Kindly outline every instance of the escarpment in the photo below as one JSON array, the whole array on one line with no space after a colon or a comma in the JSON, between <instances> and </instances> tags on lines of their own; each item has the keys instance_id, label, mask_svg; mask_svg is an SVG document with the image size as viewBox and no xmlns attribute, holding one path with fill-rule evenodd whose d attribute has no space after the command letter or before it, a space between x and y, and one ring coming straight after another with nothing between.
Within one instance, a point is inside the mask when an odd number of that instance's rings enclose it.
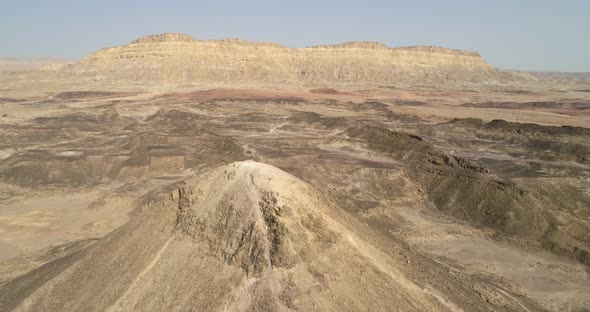
<instances>
[{"instance_id":1,"label":"escarpment","mask_svg":"<svg viewBox=\"0 0 590 312\"><path fill-rule=\"evenodd\" d=\"M92 77L122 80L185 82L259 82L317 84L368 84L423 83L475 82L499 79L501 75L483 60L478 53L430 46L392 48L378 42L356 42L300 48L290 48L267 42L251 42L239 39L212 40L208 41L196 40L185 34L170 33L141 37L127 45L103 49L92 54L79 63L63 69L66 73Z\"/></svg>"}]
</instances>

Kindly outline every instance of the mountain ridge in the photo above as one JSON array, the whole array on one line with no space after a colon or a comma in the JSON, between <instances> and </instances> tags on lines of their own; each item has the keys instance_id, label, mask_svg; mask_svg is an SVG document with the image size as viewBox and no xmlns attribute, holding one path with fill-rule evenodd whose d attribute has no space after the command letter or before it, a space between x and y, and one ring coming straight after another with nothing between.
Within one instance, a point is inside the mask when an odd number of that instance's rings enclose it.
<instances>
[{"instance_id":1,"label":"mountain ridge","mask_svg":"<svg viewBox=\"0 0 590 312\"><path fill-rule=\"evenodd\" d=\"M163 33L165 34L143 36L126 45L102 49L90 55L80 62L64 68L64 73L118 80L185 82L268 82L314 84L332 83L337 84L360 84L377 85L403 83L415 84L420 83L442 84L451 82L481 82L503 79L510 75L493 68L477 52L430 46L392 47L377 42L357 41L331 45L323 45L300 48L291 48L270 42L254 42L233 38L218 40L199 40L182 33Z\"/></svg>"}]
</instances>

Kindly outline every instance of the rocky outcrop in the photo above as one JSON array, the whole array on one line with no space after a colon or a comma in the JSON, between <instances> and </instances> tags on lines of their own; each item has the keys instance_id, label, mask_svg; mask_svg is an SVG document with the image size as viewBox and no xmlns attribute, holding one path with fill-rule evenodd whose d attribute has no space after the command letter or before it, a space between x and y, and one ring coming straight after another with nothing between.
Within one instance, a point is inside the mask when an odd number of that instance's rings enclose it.
<instances>
[{"instance_id":1,"label":"rocky outcrop","mask_svg":"<svg viewBox=\"0 0 590 312\"><path fill-rule=\"evenodd\" d=\"M142 37L127 45L103 49L94 53L79 63L64 69L65 72L97 78L129 80L184 82L245 82L357 84L438 83L458 81L476 82L501 78L501 74L486 63L478 53L430 46L391 48L376 42L358 42L301 48L290 48L268 42L250 42L238 39L231 39L204 41L194 39L184 34L169 33Z\"/></svg>"},{"instance_id":2,"label":"rocky outcrop","mask_svg":"<svg viewBox=\"0 0 590 312\"><path fill-rule=\"evenodd\" d=\"M249 161L229 164L188 180L176 191L148 201L134 212L127 223L91 246L62 259L47 264L23 276L0 285L0 311L297 311L359 311L365 306L371 306L373 311L390 311L392 306L404 311L446 311L450 299L412 282L399 272L397 261L372 246L373 242L349 230L341 220L332 217L344 218L312 186L273 166ZM453 293L469 294L471 287L458 285L446 274L444 287ZM483 298L472 296L465 303L465 309L485 305ZM507 310L517 310L512 305Z\"/></svg>"},{"instance_id":3,"label":"rocky outcrop","mask_svg":"<svg viewBox=\"0 0 590 312\"><path fill-rule=\"evenodd\" d=\"M379 127L366 126L350 128L346 133L352 141L364 143L370 149L383 154L405 164L404 172L420 189L429 201L441 212L476 225L486 227L520 240L529 240L558 254L565 254L585 265L590 265L588 230L585 223L568 219L572 212L590 206L590 199L577 188L547 179L540 179L533 185L528 185L522 180L513 181L501 179L490 170L462 158L444 153L418 136L393 131ZM453 123L474 127L502 129L503 137L507 134L505 128L519 129L542 127L537 125L511 123L498 120L482 125L481 120L473 119L453 120ZM560 127L546 127L545 131L560 131ZM562 225L577 223L576 227Z\"/></svg>"}]
</instances>

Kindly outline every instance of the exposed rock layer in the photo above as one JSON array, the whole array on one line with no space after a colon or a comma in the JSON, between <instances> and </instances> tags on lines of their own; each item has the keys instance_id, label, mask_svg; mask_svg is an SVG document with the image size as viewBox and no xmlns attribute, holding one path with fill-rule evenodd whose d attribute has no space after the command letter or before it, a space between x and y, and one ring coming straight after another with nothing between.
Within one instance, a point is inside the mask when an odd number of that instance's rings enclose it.
<instances>
[{"instance_id":1,"label":"exposed rock layer","mask_svg":"<svg viewBox=\"0 0 590 312\"><path fill-rule=\"evenodd\" d=\"M381 43L371 42L358 42L301 48L288 48L274 43L250 42L238 39L230 39L206 41L196 40L185 34L170 33L142 37L133 41L127 45L103 49L89 56L81 62L65 69L71 73L95 76L112 79L184 82L185 81L279 82L364 84L421 83L436 83L456 81L480 81L500 78L500 73L488 65L477 52L455 50L431 46L424 46L391 48Z\"/></svg>"}]
</instances>

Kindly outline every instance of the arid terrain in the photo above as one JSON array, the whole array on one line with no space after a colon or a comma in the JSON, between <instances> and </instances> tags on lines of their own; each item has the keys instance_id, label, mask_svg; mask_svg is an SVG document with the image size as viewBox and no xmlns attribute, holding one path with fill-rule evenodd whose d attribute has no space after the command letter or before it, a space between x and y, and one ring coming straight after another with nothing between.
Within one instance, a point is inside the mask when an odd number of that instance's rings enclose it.
<instances>
[{"instance_id":1,"label":"arid terrain","mask_svg":"<svg viewBox=\"0 0 590 312\"><path fill-rule=\"evenodd\" d=\"M39 70L0 72L0 311L578 311L590 311L590 86L586 81L550 79L494 69L473 52L430 47L390 48L370 42L298 49L236 40L200 41L178 34L141 37L129 45L101 50L78 63L47 66Z\"/></svg>"}]
</instances>

